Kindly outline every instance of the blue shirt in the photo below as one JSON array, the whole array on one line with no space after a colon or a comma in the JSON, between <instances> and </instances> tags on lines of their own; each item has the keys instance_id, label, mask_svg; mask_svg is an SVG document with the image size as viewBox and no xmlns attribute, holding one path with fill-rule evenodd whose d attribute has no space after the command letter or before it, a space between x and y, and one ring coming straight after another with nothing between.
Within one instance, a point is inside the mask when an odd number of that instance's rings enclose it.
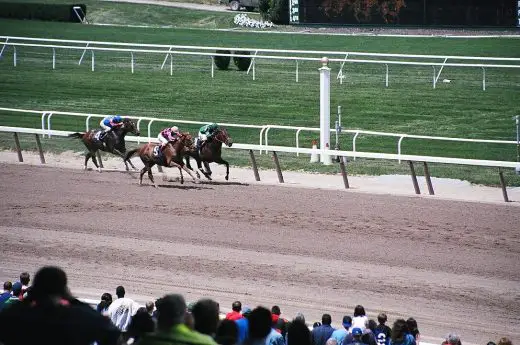
<instances>
[{"instance_id":1,"label":"blue shirt","mask_svg":"<svg viewBox=\"0 0 520 345\"><path fill-rule=\"evenodd\" d=\"M348 331L344 329L336 329L332 334L330 338L332 338L336 340L338 345L342 345L342 344L344 340L348 334Z\"/></svg>"},{"instance_id":2,"label":"blue shirt","mask_svg":"<svg viewBox=\"0 0 520 345\"><path fill-rule=\"evenodd\" d=\"M11 293L9 292L5 292L1 294L0 295L0 311L3 307L5 302L11 297Z\"/></svg>"},{"instance_id":3,"label":"blue shirt","mask_svg":"<svg viewBox=\"0 0 520 345\"><path fill-rule=\"evenodd\" d=\"M312 334L313 344L316 345L325 345L326 341L330 338L335 329L329 325L322 325L312 330Z\"/></svg>"},{"instance_id":4,"label":"blue shirt","mask_svg":"<svg viewBox=\"0 0 520 345\"><path fill-rule=\"evenodd\" d=\"M271 329L271 331L267 337L266 340L265 344L268 345L285 345L285 342L282 335L275 330L273 329Z\"/></svg>"},{"instance_id":5,"label":"blue shirt","mask_svg":"<svg viewBox=\"0 0 520 345\"><path fill-rule=\"evenodd\" d=\"M248 335L248 319L245 317L235 321L238 331L238 335L237 344L241 344L247 339Z\"/></svg>"}]
</instances>

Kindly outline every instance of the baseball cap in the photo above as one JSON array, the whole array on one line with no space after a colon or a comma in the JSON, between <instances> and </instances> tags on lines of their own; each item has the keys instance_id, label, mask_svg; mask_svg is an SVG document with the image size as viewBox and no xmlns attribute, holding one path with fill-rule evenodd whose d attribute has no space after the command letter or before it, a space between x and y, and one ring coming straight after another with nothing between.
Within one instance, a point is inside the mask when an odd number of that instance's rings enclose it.
<instances>
[{"instance_id":1,"label":"baseball cap","mask_svg":"<svg viewBox=\"0 0 520 345\"><path fill-rule=\"evenodd\" d=\"M342 324L345 328L346 327L350 328L352 324L352 318L349 316L344 316L343 319Z\"/></svg>"},{"instance_id":2,"label":"baseball cap","mask_svg":"<svg viewBox=\"0 0 520 345\"><path fill-rule=\"evenodd\" d=\"M362 328L355 327L357 328L353 328L352 331L352 335L362 335L363 333L361 329Z\"/></svg>"}]
</instances>

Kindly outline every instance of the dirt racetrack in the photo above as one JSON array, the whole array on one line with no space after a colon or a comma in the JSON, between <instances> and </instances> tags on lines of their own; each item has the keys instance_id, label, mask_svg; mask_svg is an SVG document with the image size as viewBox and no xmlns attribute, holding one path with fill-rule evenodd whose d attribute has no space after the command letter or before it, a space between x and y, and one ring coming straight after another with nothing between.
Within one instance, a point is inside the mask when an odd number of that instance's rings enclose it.
<instances>
[{"instance_id":1,"label":"dirt racetrack","mask_svg":"<svg viewBox=\"0 0 520 345\"><path fill-rule=\"evenodd\" d=\"M351 314L356 304L364 304L370 318L385 310L391 322L398 317L416 317L425 342L440 343L441 337L452 331L460 334L464 344L482 344L506 335L516 344L520 343L520 218L518 206L379 195L344 193L338 191L226 183L181 184L160 181L162 188L138 187L135 175L111 172L102 173L14 164L0 164L0 225L2 243L1 280L14 279L23 269L32 273L43 264L56 264L66 269L73 294L83 297L98 298L105 290L113 293L117 285L123 284L127 289L128 296L140 301L150 300L169 292L181 292L191 301L203 296L214 298L226 309L236 298L249 306L279 304L286 317L291 318L298 311L303 311L309 321L318 320L323 312L329 312L337 325L344 313Z\"/></svg>"}]
</instances>

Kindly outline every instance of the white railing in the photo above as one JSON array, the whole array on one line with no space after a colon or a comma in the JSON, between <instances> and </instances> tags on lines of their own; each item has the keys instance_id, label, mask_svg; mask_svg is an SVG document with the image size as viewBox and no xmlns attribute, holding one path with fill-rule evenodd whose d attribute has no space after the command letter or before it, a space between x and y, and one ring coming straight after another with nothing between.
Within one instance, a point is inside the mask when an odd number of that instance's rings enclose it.
<instances>
[{"instance_id":1,"label":"white railing","mask_svg":"<svg viewBox=\"0 0 520 345\"><path fill-rule=\"evenodd\" d=\"M359 135L368 135L398 138L397 143L397 155L402 156L402 144L405 138L439 141L466 142L517 145L516 141L480 139L459 138L417 135L409 134L347 129L340 132L353 135L352 142L352 149L353 155L351 156L354 160L358 157L356 146ZM97 118L101 119L109 115L107 114L97 114L73 112L51 111L36 110L0 107L0 111L13 112L29 114L36 114L41 116L41 129L49 131L42 134L44 136L50 137L52 134L51 120L53 115L60 115L76 117L85 117L85 132L90 130L89 122L93 118ZM269 145L269 139L268 134L271 129L277 129L295 131L296 149L300 149L300 134L302 131L313 132L320 132L319 128L295 126L271 125L254 125L231 123L219 123L223 126L234 128L250 128L259 130L259 153L266 152ZM151 127L152 123L162 122L165 123L178 124L182 123L187 124L205 125L208 122L148 117L132 116L127 117L137 120L137 126L140 131L142 121L148 122L146 126L147 130L147 135L149 138L154 137ZM140 143L142 138L138 137L137 142ZM335 132L334 127L329 130ZM296 152L298 157L300 152Z\"/></svg>"},{"instance_id":2,"label":"white railing","mask_svg":"<svg viewBox=\"0 0 520 345\"><path fill-rule=\"evenodd\" d=\"M24 46L29 47L36 47L52 49L53 55L53 69L55 68L56 56L56 49L63 49L83 51L78 63L80 65L87 51L90 51L91 59L91 70L95 71L95 51L122 52L130 53L130 67L133 74L134 70L134 53L142 53L161 54L165 55L161 68L163 70L169 58L170 62L170 74L173 75L173 55L205 56L211 58L211 76L214 77L214 56L226 56L253 57L248 73L252 72L253 80L255 79L255 68L257 59L296 61L295 80L299 82L299 61L320 61L322 56L328 56L330 62L341 63L337 77L342 84L345 77L344 69L345 63L361 63L385 65L385 87L389 86L389 65L425 66L433 68L432 84L435 89L444 67L465 67L482 69L482 89L486 90L486 68L504 68L515 69L520 68L520 58L436 55L371 53L365 52L293 50L229 47L216 47L154 44L143 44L123 42L110 42L37 38L9 36L0 36L0 42L3 46L0 52L0 58L6 47L13 47L13 66L17 65L17 54L16 47ZM215 50L229 50L231 54L216 53ZM248 54L253 51L253 55ZM465 61L461 63L456 61Z\"/></svg>"},{"instance_id":3,"label":"white railing","mask_svg":"<svg viewBox=\"0 0 520 345\"><path fill-rule=\"evenodd\" d=\"M360 152L333 150L311 149L299 148L280 146L265 146L235 143L230 149L247 150L249 152L256 181L261 181L253 151L262 149L272 152L278 176L279 182L284 184L284 180L277 153L279 152L292 153L299 153L313 155L321 155L342 157L339 162L345 188L349 188L349 184L344 162L344 158L351 157L355 154L359 157L371 159L400 160L405 160L409 162L411 172L412 180L416 194L421 194L417 179L414 166L414 162L422 162L424 165L424 173L430 195L434 195L434 191L427 163L436 163L464 165L499 168L499 174L504 201L509 202L507 193L506 184L501 168L512 168L516 170L520 170L520 162L487 160L465 159L456 158L412 155L402 155L381 153L365 152ZM49 134L59 136L67 136L74 132L69 131L47 130L27 128L11 127L0 126L0 132L13 132L19 161L23 163L23 157L18 135L19 133L32 134L36 136L41 162L45 163L44 153L39 140L39 135ZM132 136L126 136L127 142L138 142L140 137ZM149 142L157 140L154 137L143 138Z\"/></svg>"}]
</instances>

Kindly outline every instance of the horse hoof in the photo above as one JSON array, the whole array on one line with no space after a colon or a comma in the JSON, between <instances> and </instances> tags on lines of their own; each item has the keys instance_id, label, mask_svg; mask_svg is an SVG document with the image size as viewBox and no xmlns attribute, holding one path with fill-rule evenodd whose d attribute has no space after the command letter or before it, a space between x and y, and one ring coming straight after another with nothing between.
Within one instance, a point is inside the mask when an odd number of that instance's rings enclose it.
<instances>
[{"instance_id":1,"label":"horse hoof","mask_svg":"<svg viewBox=\"0 0 520 345\"><path fill-rule=\"evenodd\" d=\"M229 176L225 176L225 180L228 181L229 180Z\"/></svg>"},{"instance_id":2,"label":"horse hoof","mask_svg":"<svg viewBox=\"0 0 520 345\"><path fill-rule=\"evenodd\" d=\"M154 186L155 188L159 188L157 184L154 184Z\"/></svg>"},{"instance_id":3,"label":"horse hoof","mask_svg":"<svg viewBox=\"0 0 520 345\"><path fill-rule=\"evenodd\" d=\"M98 172L101 173L102 171L102 169L100 168L98 168Z\"/></svg>"}]
</instances>

